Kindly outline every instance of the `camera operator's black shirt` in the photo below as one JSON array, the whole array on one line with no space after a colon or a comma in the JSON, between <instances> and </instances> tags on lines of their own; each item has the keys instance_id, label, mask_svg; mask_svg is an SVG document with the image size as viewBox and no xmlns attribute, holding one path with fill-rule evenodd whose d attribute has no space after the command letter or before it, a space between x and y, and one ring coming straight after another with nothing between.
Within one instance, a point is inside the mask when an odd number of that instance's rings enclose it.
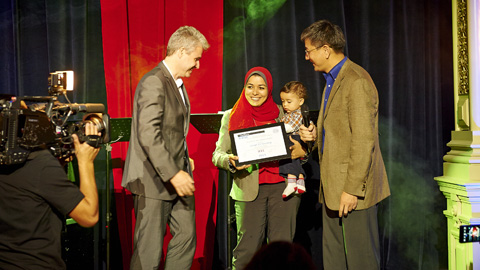
<instances>
[{"instance_id":1,"label":"camera operator's black shirt","mask_svg":"<svg viewBox=\"0 0 480 270\"><path fill-rule=\"evenodd\" d=\"M26 163L19 165L0 166L0 269L65 269L65 264L61 257L61 231L65 217L84 197L80 191L67 177L58 160L45 150L32 153Z\"/></svg>"}]
</instances>

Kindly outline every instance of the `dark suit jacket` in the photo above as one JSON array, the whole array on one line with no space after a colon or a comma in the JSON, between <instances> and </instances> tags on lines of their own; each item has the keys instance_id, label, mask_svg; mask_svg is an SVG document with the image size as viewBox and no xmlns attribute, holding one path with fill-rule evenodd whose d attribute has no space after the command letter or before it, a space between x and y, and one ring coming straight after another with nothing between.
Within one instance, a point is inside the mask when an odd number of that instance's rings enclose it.
<instances>
[{"instance_id":1,"label":"dark suit jacket","mask_svg":"<svg viewBox=\"0 0 480 270\"><path fill-rule=\"evenodd\" d=\"M384 164L379 145L378 128L378 92L369 74L360 66L347 59L340 71L331 90L324 116L319 116L317 126L318 132L317 136L320 161L321 185L325 198L322 198L322 192L320 192L320 201L325 201L328 207L333 210L339 210L340 198L343 191L359 197L357 210L369 208L390 195L390 191ZM322 131L324 126L326 133L323 154L320 153L322 142ZM323 101L320 112L324 110ZM324 100L325 90L322 99Z\"/></svg>"},{"instance_id":2,"label":"dark suit jacket","mask_svg":"<svg viewBox=\"0 0 480 270\"><path fill-rule=\"evenodd\" d=\"M177 193L169 181L179 170L185 170L191 175L188 159L188 152L186 148L186 138L188 130L190 117L190 106L187 94L183 85L183 92L185 99L185 106L174 80L162 61L157 67L146 73L137 86L134 100L130 140L122 182L122 185L135 194L157 199L170 200L176 198Z\"/></svg>"}]
</instances>

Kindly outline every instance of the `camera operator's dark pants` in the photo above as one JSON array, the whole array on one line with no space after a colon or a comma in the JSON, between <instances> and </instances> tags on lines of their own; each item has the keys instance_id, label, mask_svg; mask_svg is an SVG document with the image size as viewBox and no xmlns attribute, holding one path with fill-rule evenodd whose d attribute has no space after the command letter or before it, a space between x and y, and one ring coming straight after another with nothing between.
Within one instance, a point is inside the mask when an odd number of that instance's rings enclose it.
<instances>
[{"instance_id":1,"label":"camera operator's dark pants","mask_svg":"<svg viewBox=\"0 0 480 270\"><path fill-rule=\"evenodd\" d=\"M379 235L377 221L377 205L363 210L355 210L349 213L347 217L338 218L338 210L332 210L327 208L325 202L322 204L323 224L323 255L324 269L329 270L333 269L350 270L369 270L380 269Z\"/></svg>"}]
</instances>

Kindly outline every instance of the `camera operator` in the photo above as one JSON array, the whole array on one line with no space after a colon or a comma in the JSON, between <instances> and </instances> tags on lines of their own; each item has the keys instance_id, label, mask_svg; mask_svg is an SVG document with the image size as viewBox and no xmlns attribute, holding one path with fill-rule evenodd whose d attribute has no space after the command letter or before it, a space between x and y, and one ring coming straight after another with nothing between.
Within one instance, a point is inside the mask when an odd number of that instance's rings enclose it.
<instances>
[{"instance_id":1,"label":"camera operator","mask_svg":"<svg viewBox=\"0 0 480 270\"><path fill-rule=\"evenodd\" d=\"M80 225L86 227L94 226L98 220L98 196L94 173L94 160L99 150L85 143L80 143L77 135L73 134L75 153L78 163L80 182L79 188L69 180L59 161L47 150L40 150L32 152L25 163L17 165L0 165L0 269L65 269L66 265L61 257L61 231L67 214L74 219ZM85 130L85 135L101 135L94 124L86 123Z\"/></svg>"}]
</instances>

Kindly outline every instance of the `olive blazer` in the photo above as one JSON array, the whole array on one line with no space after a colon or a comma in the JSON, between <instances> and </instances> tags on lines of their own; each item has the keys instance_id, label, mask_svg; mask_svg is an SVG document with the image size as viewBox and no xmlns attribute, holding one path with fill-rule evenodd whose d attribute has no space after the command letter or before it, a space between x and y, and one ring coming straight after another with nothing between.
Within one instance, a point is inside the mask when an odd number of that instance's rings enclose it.
<instances>
[{"instance_id":1,"label":"olive blazer","mask_svg":"<svg viewBox=\"0 0 480 270\"><path fill-rule=\"evenodd\" d=\"M371 207L390 195L390 191L385 168L379 144L378 125L378 93L373 81L368 73L362 67L347 59L340 71L332 87L323 118L324 102L322 103L317 124L317 139L320 161L320 169L321 183L320 202L324 201L328 207L333 210L339 209L341 195L343 191L358 197L358 203L357 210L365 209ZM323 153L321 153L323 127L325 130L325 139ZM325 90L321 99L325 100Z\"/></svg>"},{"instance_id":2,"label":"olive blazer","mask_svg":"<svg viewBox=\"0 0 480 270\"><path fill-rule=\"evenodd\" d=\"M255 200L258 194L259 186L259 173L258 168L253 170L250 174L246 169L238 171L229 167L229 161L228 157L232 154L231 143L229 131L229 124L231 109L225 111L221 121L221 126L219 132L219 137L216 143L216 150L213 152L212 161L215 166L222 169L230 171L233 175L233 184L230 193L231 198L238 201L251 201ZM278 105L280 110L279 116L275 119L278 123L283 116L283 108Z\"/></svg>"},{"instance_id":3,"label":"olive blazer","mask_svg":"<svg viewBox=\"0 0 480 270\"><path fill-rule=\"evenodd\" d=\"M177 197L177 193L169 181L173 176L181 170L185 170L192 175L189 165L186 144L186 138L190 121L189 99L184 87L182 86L185 104L175 82L165 65L162 62L144 76L139 83L136 90L133 108L130 141L121 185L135 194L155 199L171 200Z\"/></svg>"}]
</instances>

